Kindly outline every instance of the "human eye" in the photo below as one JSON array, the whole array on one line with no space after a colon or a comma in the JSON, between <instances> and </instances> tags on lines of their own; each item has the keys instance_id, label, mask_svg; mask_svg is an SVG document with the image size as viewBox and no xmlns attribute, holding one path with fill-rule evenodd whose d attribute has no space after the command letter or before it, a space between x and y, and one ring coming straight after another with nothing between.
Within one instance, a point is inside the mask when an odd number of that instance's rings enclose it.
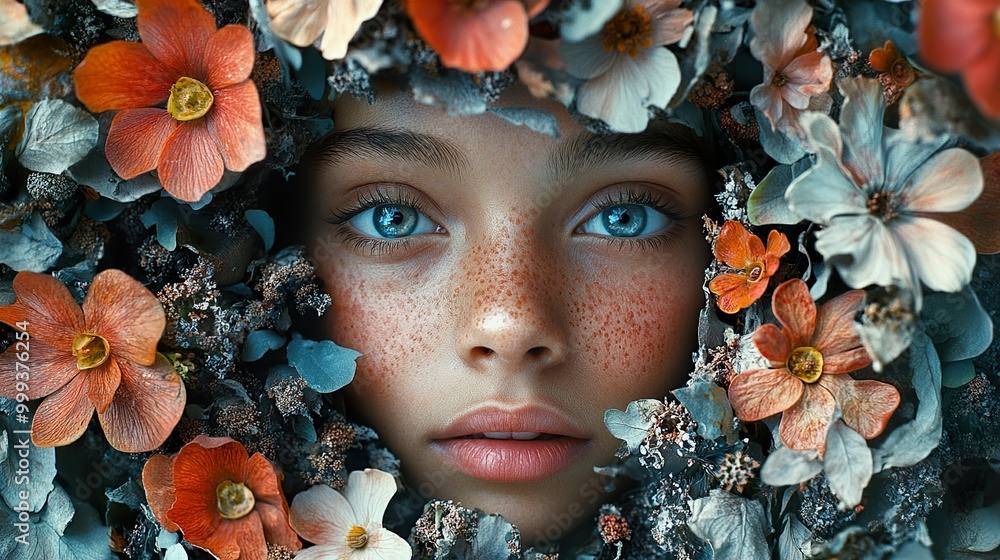
<instances>
[{"instance_id":1,"label":"human eye","mask_svg":"<svg viewBox=\"0 0 1000 560\"><path fill-rule=\"evenodd\" d=\"M623 244L640 243L644 246L665 240L677 229L677 224L682 218L665 199L646 191L625 190L607 194L593 203L595 209L577 229L577 233L606 237L609 242Z\"/></svg>"},{"instance_id":2,"label":"human eye","mask_svg":"<svg viewBox=\"0 0 1000 560\"><path fill-rule=\"evenodd\" d=\"M417 197L395 189L376 189L361 194L356 202L344 208L331 208L331 217L324 220L338 227L338 232L351 247L374 256L382 255L400 248L414 238L425 234L446 233L443 227L427 216L424 210L424 202Z\"/></svg>"}]
</instances>

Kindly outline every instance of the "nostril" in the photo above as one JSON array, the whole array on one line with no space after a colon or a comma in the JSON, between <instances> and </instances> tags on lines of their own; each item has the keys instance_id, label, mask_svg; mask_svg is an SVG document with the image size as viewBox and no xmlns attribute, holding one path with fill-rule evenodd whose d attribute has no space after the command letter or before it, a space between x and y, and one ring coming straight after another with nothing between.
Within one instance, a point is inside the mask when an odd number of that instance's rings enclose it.
<instances>
[{"instance_id":1,"label":"nostril","mask_svg":"<svg viewBox=\"0 0 1000 560\"><path fill-rule=\"evenodd\" d=\"M494 352L493 350L487 347L482 346L478 346L472 349L473 357L487 357L493 354Z\"/></svg>"},{"instance_id":2,"label":"nostril","mask_svg":"<svg viewBox=\"0 0 1000 560\"><path fill-rule=\"evenodd\" d=\"M533 357L537 357L541 355L545 352L546 348L542 346L537 346L539 347L534 347L528 350L528 353Z\"/></svg>"}]
</instances>

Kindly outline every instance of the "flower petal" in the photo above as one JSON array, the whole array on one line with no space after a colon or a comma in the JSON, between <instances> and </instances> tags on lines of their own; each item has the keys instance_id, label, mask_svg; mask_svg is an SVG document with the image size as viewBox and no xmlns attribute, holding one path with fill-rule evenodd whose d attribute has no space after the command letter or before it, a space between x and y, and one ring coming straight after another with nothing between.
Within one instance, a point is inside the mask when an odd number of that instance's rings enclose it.
<instances>
[{"instance_id":1,"label":"flower petal","mask_svg":"<svg viewBox=\"0 0 1000 560\"><path fill-rule=\"evenodd\" d=\"M634 73L643 72L647 89L645 95L648 105L660 108L665 108L678 89L681 79L680 67L676 57L670 49L653 47L645 50L634 60L639 63L631 65ZM633 80L637 76L633 75Z\"/></svg>"},{"instance_id":2,"label":"flower petal","mask_svg":"<svg viewBox=\"0 0 1000 560\"><path fill-rule=\"evenodd\" d=\"M179 126L179 122L172 118L166 110L157 108L144 108L124 110L115 115L110 127L105 147L106 156L115 173L124 179L130 179L156 168L167 139Z\"/></svg>"},{"instance_id":3,"label":"flower petal","mask_svg":"<svg viewBox=\"0 0 1000 560\"><path fill-rule=\"evenodd\" d=\"M793 107L801 110L808 109L810 97L828 92L833 75L832 64L829 58L823 53L816 51L801 55L792 60L780 73L789 81L784 87L795 91L799 98L794 101L789 95L784 95Z\"/></svg>"},{"instance_id":4,"label":"flower petal","mask_svg":"<svg viewBox=\"0 0 1000 560\"><path fill-rule=\"evenodd\" d=\"M156 347L164 331L166 323L164 310L155 296L142 284L121 270L108 269L96 274L84 301L83 307L88 329L108 340L112 355L121 360L131 361L144 365L152 365L156 358Z\"/></svg>"},{"instance_id":5,"label":"flower petal","mask_svg":"<svg viewBox=\"0 0 1000 560\"><path fill-rule=\"evenodd\" d=\"M984 187L983 192L978 199L964 210L956 213L935 214L930 216L954 228L970 239L979 254L995 254L1000 252L1000 223L995 219L1000 213L1000 152L996 152L981 159L981 165L984 177Z\"/></svg>"},{"instance_id":6,"label":"flower petal","mask_svg":"<svg viewBox=\"0 0 1000 560\"><path fill-rule=\"evenodd\" d=\"M872 50L869 56L869 64L872 68L881 72L887 72L895 61L901 58L897 48L891 40L887 40L883 48L879 48Z\"/></svg>"},{"instance_id":7,"label":"flower petal","mask_svg":"<svg viewBox=\"0 0 1000 560\"><path fill-rule=\"evenodd\" d=\"M781 94L780 88L770 86L769 84L759 84L752 89L750 95L751 104L761 112L770 121L772 128L778 129L780 123L782 123L787 103Z\"/></svg>"},{"instance_id":8,"label":"flower petal","mask_svg":"<svg viewBox=\"0 0 1000 560\"><path fill-rule=\"evenodd\" d=\"M262 521L258 512L254 510L244 517L237 520L229 520L221 519L215 531L206 535L198 534L197 541L190 539L188 531L184 531L184 539L192 544L209 551L221 560L268 560L267 543L263 532Z\"/></svg>"},{"instance_id":9,"label":"flower petal","mask_svg":"<svg viewBox=\"0 0 1000 560\"><path fill-rule=\"evenodd\" d=\"M779 69L787 65L807 39L805 31L812 18L812 8L803 0L767 0L757 4L750 19L755 34L750 43L751 53L767 67Z\"/></svg>"},{"instance_id":10,"label":"flower petal","mask_svg":"<svg viewBox=\"0 0 1000 560\"><path fill-rule=\"evenodd\" d=\"M420 35L440 56L443 65L468 72L501 71L509 67L526 48L528 37L528 17L523 3L519 0L496 0L480 4L470 11L449 0L424 0L420 2L407 2L406 7L414 27Z\"/></svg>"},{"instance_id":11,"label":"flower petal","mask_svg":"<svg viewBox=\"0 0 1000 560\"><path fill-rule=\"evenodd\" d=\"M764 260L765 247L759 237L749 232L740 222L732 220L724 223L720 230L719 235L714 248L714 252L717 259L736 269L741 270L745 269L754 262Z\"/></svg>"},{"instance_id":12,"label":"flower petal","mask_svg":"<svg viewBox=\"0 0 1000 560\"><path fill-rule=\"evenodd\" d=\"M85 370L83 374L88 380L88 397L99 414L103 413L111 403L121 382L121 371L116 360L112 358L96 368Z\"/></svg>"},{"instance_id":13,"label":"flower petal","mask_svg":"<svg viewBox=\"0 0 1000 560\"><path fill-rule=\"evenodd\" d=\"M901 191L905 199L905 207L908 212L955 212L965 209L979 197L983 190L984 180L978 159L968 151L956 147L939 152L914 171Z\"/></svg>"},{"instance_id":14,"label":"flower petal","mask_svg":"<svg viewBox=\"0 0 1000 560\"><path fill-rule=\"evenodd\" d=\"M255 511L260 515L266 541L270 543L286 547L292 550L301 550L302 544L295 532L289 524L287 504L282 507L275 506L270 503L258 501L255 505Z\"/></svg>"},{"instance_id":15,"label":"flower petal","mask_svg":"<svg viewBox=\"0 0 1000 560\"><path fill-rule=\"evenodd\" d=\"M179 376L170 364L162 355L158 355L155 363L151 366L144 366L125 361L119 363L121 370L121 383L109 407L103 412L98 414L101 425L110 444L120 451L132 453L152 450L162 445L179 421L186 403L186 389Z\"/></svg>"},{"instance_id":16,"label":"flower petal","mask_svg":"<svg viewBox=\"0 0 1000 560\"><path fill-rule=\"evenodd\" d=\"M254 40L252 32L246 26L230 24L223 27L214 32L205 47L204 62L207 72L207 79L206 84L213 90L224 88L247 80L250 76L254 65L256 52L254 46Z\"/></svg>"},{"instance_id":17,"label":"flower petal","mask_svg":"<svg viewBox=\"0 0 1000 560\"><path fill-rule=\"evenodd\" d=\"M818 350L826 356L835 354L861 346L860 336L855 332L853 320L857 312L862 308L865 296L864 290L851 290L832 299L821 305L817 311L816 327L810 345Z\"/></svg>"},{"instance_id":18,"label":"flower petal","mask_svg":"<svg viewBox=\"0 0 1000 560\"><path fill-rule=\"evenodd\" d=\"M204 548L209 544L213 545L212 552L221 558L236 558L239 554L239 546L236 542L218 540L224 533L222 526L225 522L218 511L216 501L216 486L224 480L244 481L248 456L246 449L236 441L232 440L216 447L207 448L194 441L182 447L175 457L173 470L175 499L173 506L167 511L167 516L182 529L186 541ZM260 531L260 518L252 513L243 519L254 517Z\"/></svg>"},{"instance_id":19,"label":"flower petal","mask_svg":"<svg viewBox=\"0 0 1000 560\"><path fill-rule=\"evenodd\" d=\"M753 333L752 338L755 345L762 356L774 365L776 364L783 365L787 360L793 349L790 339L783 330L772 324L764 324Z\"/></svg>"},{"instance_id":20,"label":"flower petal","mask_svg":"<svg viewBox=\"0 0 1000 560\"><path fill-rule=\"evenodd\" d=\"M975 249L970 240L949 226L929 218L902 216L893 221L890 230L897 241L904 246L910 263L920 280L933 291L955 292L960 290L971 281L972 271L976 261Z\"/></svg>"},{"instance_id":21,"label":"flower petal","mask_svg":"<svg viewBox=\"0 0 1000 560\"><path fill-rule=\"evenodd\" d=\"M839 216L832 219L829 225L816 234L816 248L827 259L844 254L851 259L834 261L839 273L847 285L853 288L863 288L871 284L908 286L912 284L909 259L903 247L890 232L889 228L882 222L867 215Z\"/></svg>"},{"instance_id":22,"label":"flower petal","mask_svg":"<svg viewBox=\"0 0 1000 560\"><path fill-rule=\"evenodd\" d=\"M373 560L409 560L412 555L412 550L407 541L398 535L384 528L382 528L372 533L369 537L368 545L366 547L370 552L370 558Z\"/></svg>"},{"instance_id":23,"label":"flower petal","mask_svg":"<svg viewBox=\"0 0 1000 560\"><path fill-rule=\"evenodd\" d=\"M561 41L558 50L560 57L566 65L569 73L578 78L586 80L595 78L608 72L617 59L616 53L609 53L603 50L603 42L599 33L578 42Z\"/></svg>"},{"instance_id":24,"label":"flower petal","mask_svg":"<svg viewBox=\"0 0 1000 560\"><path fill-rule=\"evenodd\" d=\"M800 279L791 279L778 286L772 295L772 307L774 314L784 328L791 342L792 348L809 345L813 335L816 323L816 306L810 294L806 283Z\"/></svg>"},{"instance_id":25,"label":"flower petal","mask_svg":"<svg viewBox=\"0 0 1000 560\"><path fill-rule=\"evenodd\" d=\"M382 0L352 0L348 1L329 1L326 27L324 31L321 46L321 51L324 58L328 60L337 60L345 57L349 43L358 31L362 23L376 15L382 3Z\"/></svg>"},{"instance_id":26,"label":"flower petal","mask_svg":"<svg viewBox=\"0 0 1000 560\"><path fill-rule=\"evenodd\" d=\"M357 524L357 517L351 505L341 493L323 484L319 484L311 487L295 496L291 504L289 520L291 525L300 536L311 542L322 545L342 545L349 529Z\"/></svg>"},{"instance_id":27,"label":"flower petal","mask_svg":"<svg viewBox=\"0 0 1000 560\"><path fill-rule=\"evenodd\" d=\"M973 61L965 70L963 74L964 82L972 99L981 112L990 117L1000 117L1000 73L996 72L1000 64L1000 47L995 39L980 58Z\"/></svg>"},{"instance_id":28,"label":"flower petal","mask_svg":"<svg viewBox=\"0 0 1000 560\"><path fill-rule=\"evenodd\" d=\"M782 256L790 251L791 246L786 235L776 230L772 229L768 235L767 244L765 254L766 257L774 258L776 262L767 261L768 267L767 271L768 275L773 275L776 271L777 265L777 261Z\"/></svg>"},{"instance_id":29,"label":"flower petal","mask_svg":"<svg viewBox=\"0 0 1000 560\"><path fill-rule=\"evenodd\" d=\"M167 140L157 168L161 182L167 192L180 200L191 202L198 201L221 180L224 170L224 160L216 139L203 120L186 123L175 130Z\"/></svg>"},{"instance_id":30,"label":"flower petal","mask_svg":"<svg viewBox=\"0 0 1000 560\"><path fill-rule=\"evenodd\" d=\"M31 400L48 396L68 383L79 373L76 358L67 350L56 350L39 340L29 340L27 344L29 361L18 360L18 355L26 347L19 347L16 342L0 355L0 396L12 399L21 391ZM18 391L18 382L24 382L26 390Z\"/></svg>"},{"instance_id":31,"label":"flower petal","mask_svg":"<svg viewBox=\"0 0 1000 560\"><path fill-rule=\"evenodd\" d=\"M327 22L327 4L333 0L267 0L266 8L271 20L271 29L280 37L298 47L306 47L312 45L322 34Z\"/></svg>"},{"instance_id":32,"label":"flower petal","mask_svg":"<svg viewBox=\"0 0 1000 560\"><path fill-rule=\"evenodd\" d=\"M717 305L723 312L731 314L736 313L753 303L754 299L749 298L750 290L745 276L738 274L722 274L712 279L709 284L709 290L717 296Z\"/></svg>"},{"instance_id":33,"label":"flower petal","mask_svg":"<svg viewBox=\"0 0 1000 560\"><path fill-rule=\"evenodd\" d=\"M73 78L76 95L90 111L97 113L112 110L121 110L153 107L165 103L169 95L171 87L180 75L170 70L152 55L144 44L122 41L113 41L94 46L74 71Z\"/></svg>"},{"instance_id":34,"label":"flower petal","mask_svg":"<svg viewBox=\"0 0 1000 560\"><path fill-rule=\"evenodd\" d=\"M321 545L308 547L296 553L295 560L348 560L354 551L343 542L334 545Z\"/></svg>"},{"instance_id":35,"label":"flower petal","mask_svg":"<svg viewBox=\"0 0 1000 560\"><path fill-rule=\"evenodd\" d=\"M993 40L992 28L990 27L991 15L996 9L995 2L977 2L946 0L925 0L921 3L917 34L918 34L920 55L929 66L947 72L960 70L976 60Z\"/></svg>"},{"instance_id":36,"label":"flower petal","mask_svg":"<svg viewBox=\"0 0 1000 560\"><path fill-rule=\"evenodd\" d=\"M852 178L842 166L838 156L839 150L827 142L835 140L839 142L840 136L836 129L836 124L826 115L812 113L806 115L803 120L810 142L811 149L816 150L817 158L813 166L793 181L785 193L785 197L792 211L804 218L820 224L827 224L834 216L866 213L867 198Z\"/></svg>"},{"instance_id":37,"label":"flower petal","mask_svg":"<svg viewBox=\"0 0 1000 560\"><path fill-rule=\"evenodd\" d=\"M159 523L168 531L176 532L180 529L167 517L166 513L174 503L175 497L173 487L173 458L159 454L150 457L143 468L142 477L142 482L150 509Z\"/></svg>"},{"instance_id":38,"label":"flower petal","mask_svg":"<svg viewBox=\"0 0 1000 560\"><path fill-rule=\"evenodd\" d=\"M212 15L196 0L136 0L138 11L137 21L139 34L143 43L158 60L173 71L178 77L185 76L204 82L207 78L207 72L203 62L203 58L206 44L216 30L216 24Z\"/></svg>"},{"instance_id":39,"label":"flower petal","mask_svg":"<svg viewBox=\"0 0 1000 560\"><path fill-rule=\"evenodd\" d=\"M878 185L883 181L885 174L883 139L883 117L885 110L885 97L880 83L874 79L857 77L845 79L838 82L838 87L845 98L840 114L840 127L844 143L843 164L853 172L855 183L861 185Z\"/></svg>"},{"instance_id":40,"label":"flower petal","mask_svg":"<svg viewBox=\"0 0 1000 560\"><path fill-rule=\"evenodd\" d=\"M813 449L819 451L820 455L824 453L827 434L836 406L836 402L833 396L825 387L815 384L805 384L805 389L799 402L784 412L779 426L779 437L784 444L790 448L800 450Z\"/></svg>"},{"instance_id":41,"label":"flower petal","mask_svg":"<svg viewBox=\"0 0 1000 560\"><path fill-rule=\"evenodd\" d=\"M650 16L653 28L652 35L652 47L674 44L683 39L694 18L692 10L683 8L670 7L670 3L650 3L647 12Z\"/></svg>"},{"instance_id":42,"label":"flower petal","mask_svg":"<svg viewBox=\"0 0 1000 560\"><path fill-rule=\"evenodd\" d=\"M857 371L866 367L872 363L872 358L865 347L860 347L830 355L824 355L823 375L830 375L843 374Z\"/></svg>"},{"instance_id":43,"label":"flower petal","mask_svg":"<svg viewBox=\"0 0 1000 560\"><path fill-rule=\"evenodd\" d=\"M737 417L745 421L756 421L786 410L798 402L803 392L804 382L790 375L785 368L779 369L759 369L746 371L733 378L728 391L729 398Z\"/></svg>"},{"instance_id":44,"label":"flower petal","mask_svg":"<svg viewBox=\"0 0 1000 560\"><path fill-rule=\"evenodd\" d=\"M27 322L30 339L42 341L53 348L71 353L74 336L85 331L84 315L79 305L64 284L51 275L27 271L20 271L13 280L13 288L17 298L14 304L0 307L0 321L16 328L18 322Z\"/></svg>"},{"instance_id":45,"label":"flower petal","mask_svg":"<svg viewBox=\"0 0 1000 560\"><path fill-rule=\"evenodd\" d=\"M846 375L822 376L819 382L830 390L840 406L845 423L866 439L872 439L882 432L900 402L900 395L897 389L889 384L873 380L865 380L857 381Z\"/></svg>"},{"instance_id":46,"label":"flower petal","mask_svg":"<svg viewBox=\"0 0 1000 560\"><path fill-rule=\"evenodd\" d=\"M94 411L94 406L87 397L87 379L85 375L77 375L67 384L44 399L35 411L32 423L32 441L36 446L43 447L64 446L80 438L85 431Z\"/></svg>"},{"instance_id":47,"label":"flower petal","mask_svg":"<svg viewBox=\"0 0 1000 560\"><path fill-rule=\"evenodd\" d=\"M212 110L207 119L208 127L213 137L218 141L225 167L232 171L242 172L252 164L263 159L266 155L266 143L262 121L262 111L257 89L252 81L248 81L219 90L215 94L215 102Z\"/></svg>"},{"instance_id":48,"label":"flower petal","mask_svg":"<svg viewBox=\"0 0 1000 560\"><path fill-rule=\"evenodd\" d=\"M390 500L397 490L396 482L393 476L381 470L367 468L362 471L354 471L350 473L345 489L345 497L351 505L361 525L372 531L374 527L381 526L384 513Z\"/></svg>"}]
</instances>

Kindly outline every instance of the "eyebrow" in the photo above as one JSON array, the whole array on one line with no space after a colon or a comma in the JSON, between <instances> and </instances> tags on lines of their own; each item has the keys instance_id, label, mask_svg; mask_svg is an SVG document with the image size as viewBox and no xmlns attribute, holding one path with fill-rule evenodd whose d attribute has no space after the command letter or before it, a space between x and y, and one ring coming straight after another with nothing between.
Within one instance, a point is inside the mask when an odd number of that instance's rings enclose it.
<instances>
[{"instance_id":1,"label":"eyebrow","mask_svg":"<svg viewBox=\"0 0 1000 560\"><path fill-rule=\"evenodd\" d=\"M707 165L699 150L696 137L677 133L669 129L658 131L648 131L640 133L591 135L584 133L557 148L550 161L548 173L551 179L556 179L619 163L624 160L635 160L656 161L689 169L704 169Z\"/></svg>"},{"instance_id":2,"label":"eyebrow","mask_svg":"<svg viewBox=\"0 0 1000 560\"><path fill-rule=\"evenodd\" d=\"M430 135L403 130L367 128L333 132L324 139L318 151L318 160L326 166L335 166L342 158L349 157L365 159L378 159L423 165L431 165L452 173L458 173L470 166L468 159L458 148L446 140Z\"/></svg>"}]
</instances>

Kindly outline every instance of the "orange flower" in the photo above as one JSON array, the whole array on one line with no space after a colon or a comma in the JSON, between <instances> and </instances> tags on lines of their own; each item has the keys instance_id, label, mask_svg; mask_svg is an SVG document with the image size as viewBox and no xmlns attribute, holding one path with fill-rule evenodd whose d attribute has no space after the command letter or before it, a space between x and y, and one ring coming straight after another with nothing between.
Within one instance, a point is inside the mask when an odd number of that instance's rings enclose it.
<instances>
[{"instance_id":1,"label":"orange flower","mask_svg":"<svg viewBox=\"0 0 1000 560\"><path fill-rule=\"evenodd\" d=\"M408 0L406 4L406 9L417 32L439 55L443 65L469 72L502 71L514 62L524 50L527 44L529 19L544 10L550 0Z\"/></svg>"},{"instance_id":2,"label":"orange flower","mask_svg":"<svg viewBox=\"0 0 1000 560\"><path fill-rule=\"evenodd\" d=\"M795 278L778 286L773 293L773 310L782 327L767 323L753 333L753 342L772 368L750 370L735 376L729 388L729 397L736 416L745 421L755 421L783 412L779 429L780 440L792 449L814 449L823 455L828 430L838 404L846 424L868 440L881 433L900 401L900 394L892 385L873 380L856 381L847 374L867 366L872 362L853 327L853 318L863 304L864 290L853 290L834 298L817 309L805 282Z\"/></svg>"},{"instance_id":3,"label":"orange flower","mask_svg":"<svg viewBox=\"0 0 1000 560\"><path fill-rule=\"evenodd\" d=\"M93 47L75 71L73 79L78 98L93 112L120 110L111 123L105 148L108 159L115 172L125 180L155 169L166 192L185 201L197 201L221 180L225 168L239 172L266 156L260 100L254 83L248 79L254 64L255 53L252 33L245 26L229 25L217 30L213 16L195 0L137 0L139 33L143 43L115 41Z\"/></svg>"},{"instance_id":4,"label":"orange flower","mask_svg":"<svg viewBox=\"0 0 1000 560\"><path fill-rule=\"evenodd\" d=\"M790 250L790 245L786 235L775 230L770 231L766 250L760 238L752 234L738 221L727 221L722 227L714 249L716 258L736 270L736 273L726 273L713 278L709 285L710 291L718 296L717 305L725 313L735 313L747 307L760 298L766 290L770 278L778 269L780 258Z\"/></svg>"},{"instance_id":5,"label":"orange flower","mask_svg":"<svg viewBox=\"0 0 1000 560\"><path fill-rule=\"evenodd\" d=\"M158 521L169 531L181 530L185 540L223 560L266 560L268 542L299 551L301 543L288 522L289 508L281 489L282 473L259 452L250 457L244 446L231 438L199 435L172 457L157 454L149 458L143 470L142 478L150 508Z\"/></svg>"},{"instance_id":6,"label":"orange flower","mask_svg":"<svg viewBox=\"0 0 1000 560\"><path fill-rule=\"evenodd\" d=\"M989 116L1000 117L1000 0L924 0L921 4L918 31L920 55L929 66L943 72L960 72L971 97L981 111Z\"/></svg>"},{"instance_id":7,"label":"orange flower","mask_svg":"<svg viewBox=\"0 0 1000 560\"><path fill-rule=\"evenodd\" d=\"M884 74L896 85L900 87L905 87L912 83L916 77L916 72L912 66L905 57L901 55L892 41L886 41L884 48L875 49L870 53L869 60L869 65L874 69Z\"/></svg>"},{"instance_id":8,"label":"orange flower","mask_svg":"<svg viewBox=\"0 0 1000 560\"><path fill-rule=\"evenodd\" d=\"M155 296L141 284L122 271L112 269L101 272L94 278L81 308L64 285L51 276L27 271L19 272L12 283L17 299L14 304L0 307L0 321L27 333L23 342L16 343L0 356L0 395L15 399L20 392L30 400L45 397L35 412L32 424L32 442L41 447L68 445L83 434L95 410L108 441L116 449L126 452L150 451L161 445L179 421L186 402L185 388L175 370L155 348L166 326L164 311Z\"/></svg>"}]
</instances>

